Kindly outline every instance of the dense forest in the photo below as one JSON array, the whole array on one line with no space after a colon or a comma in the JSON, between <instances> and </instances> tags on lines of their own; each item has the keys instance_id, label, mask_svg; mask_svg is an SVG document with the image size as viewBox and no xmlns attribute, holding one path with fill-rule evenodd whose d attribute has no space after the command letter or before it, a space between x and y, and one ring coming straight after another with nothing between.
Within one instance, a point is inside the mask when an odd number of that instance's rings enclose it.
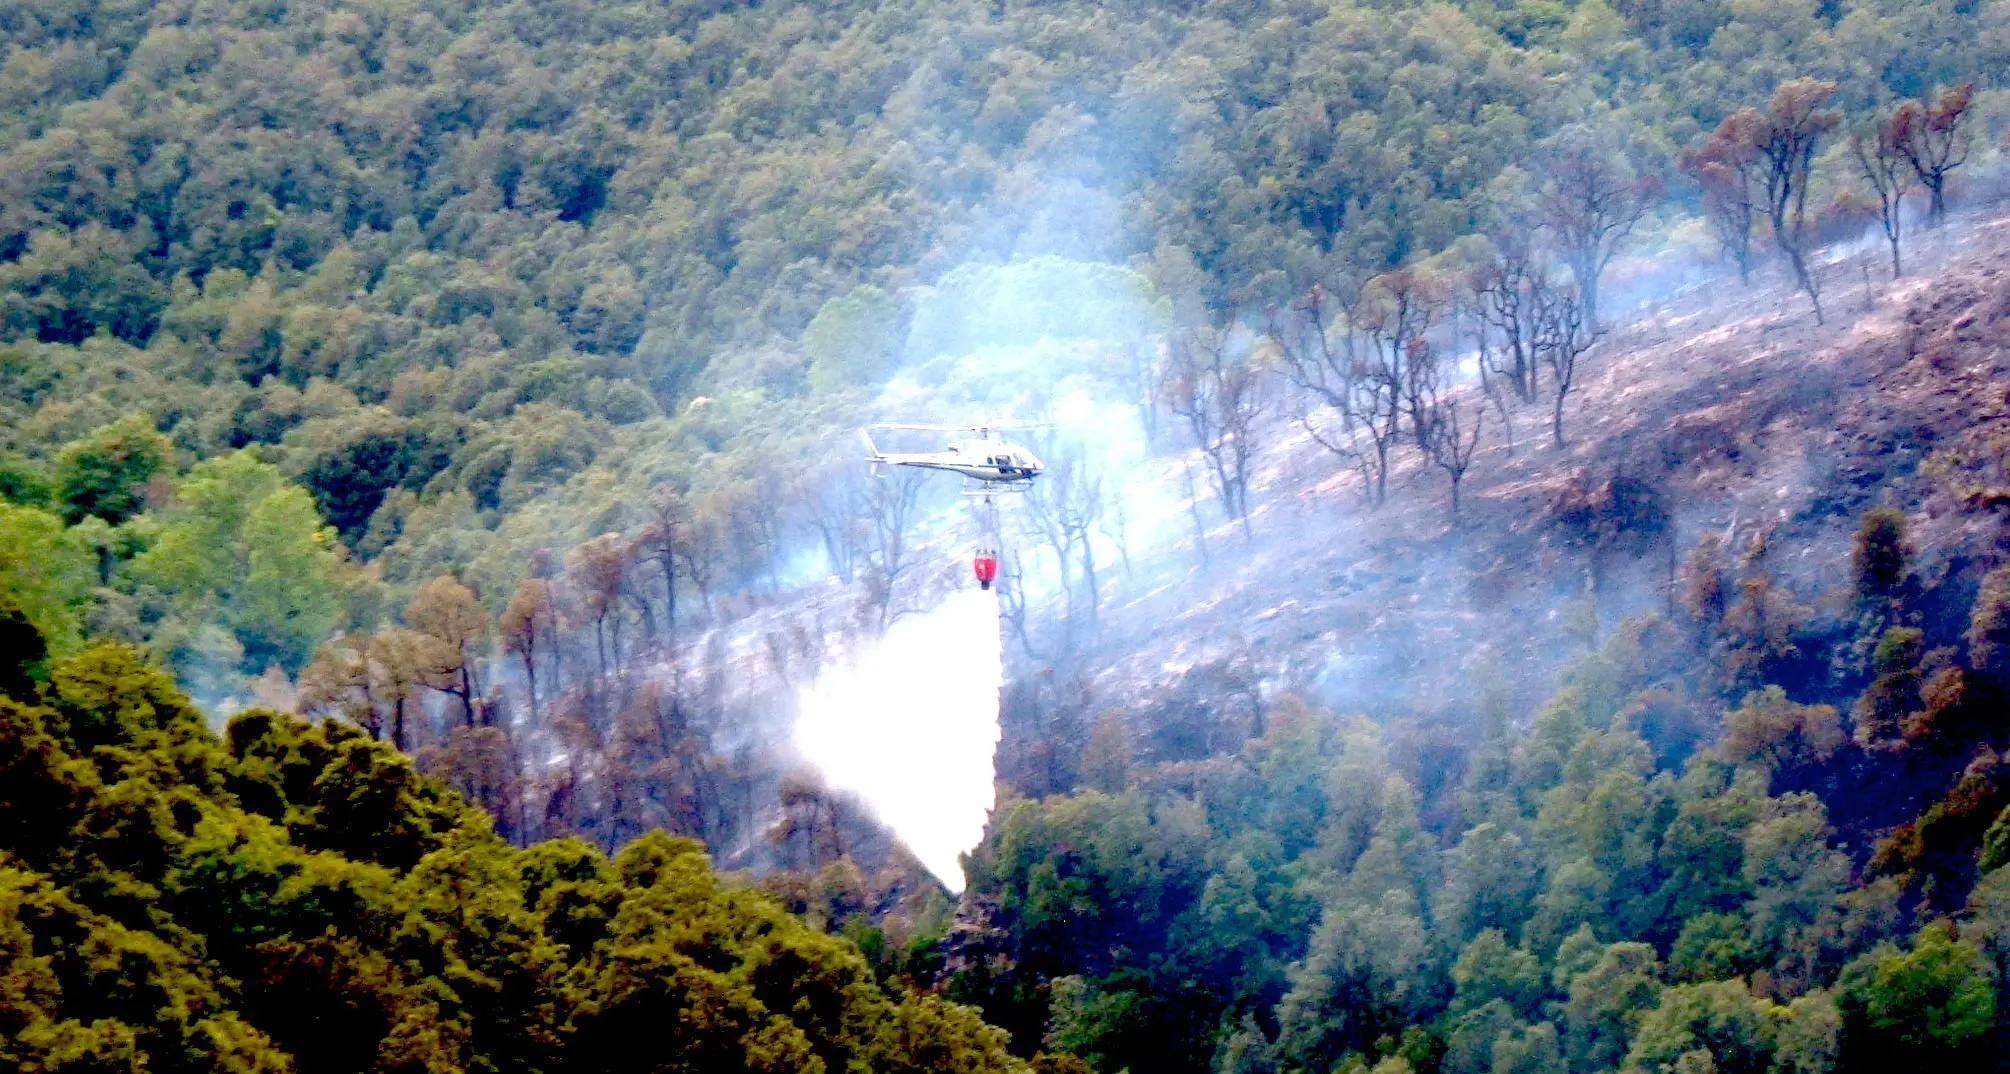
<instances>
[{"instance_id":1,"label":"dense forest","mask_svg":"<svg viewBox=\"0 0 2010 1074\"><path fill-rule=\"evenodd\" d=\"M408 760L344 721L313 724L264 709L238 714L220 739L164 674L127 647L105 643L47 667L40 691L10 662L0 721L0 1062L17 1071L353 1072L358 1071L1014 1071L1001 1036L967 1009L891 981L893 969L789 915L770 897L714 875L698 843L653 832L611 859L576 838L512 849L493 833L485 813L413 771Z\"/></svg>"},{"instance_id":2,"label":"dense forest","mask_svg":"<svg viewBox=\"0 0 2010 1074\"><path fill-rule=\"evenodd\" d=\"M1852 590L1807 607L1707 542L1682 573L1676 614L1632 617L1579 657L1560 690L1524 725L1497 684L1481 690L1482 741L1466 745L1318 710L1286 695L1259 712L1252 736L1233 753L1148 764L1123 721L1107 718L1090 736L1076 794L1006 803L972 865L978 904L952 939L949 994L979 1004L1022 1043L1066 1048L1101 1070L1341 1071L1873 1071L1911 1064L1993 1070L2007 1053L2000 1001L2010 949L2010 775L2003 767L2010 568L1988 573L1965 620L1941 618L1912 568L1904 515L1883 508L1865 517L1854 549Z\"/></svg>"},{"instance_id":3,"label":"dense forest","mask_svg":"<svg viewBox=\"0 0 2010 1074\"><path fill-rule=\"evenodd\" d=\"M2010 1055L2010 593L1996 283L1909 292L1902 357L1921 378L1982 370L1823 515L1845 545L1829 575L1784 569L1778 546L1698 532L1691 505L1640 473L1586 471L1524 521L1543 535L1516 584L1556 596L1540 625L1502 615L1473 629L1552 640L1526 667L1438 654L1455 690L1341 698L1216 664L1128 711L1085 685L1152 634L1123 626L1116 600L1272 553L1279 445L1299 440L1370 523L1428 497L1433 526L1483 548L1499 502L1471 502L1492 458L1576 446L1585 384L1639 304L1703 276L1830 327L1857 315L1842 290L1918 279L1998 196L2010 94L2010 6L1996 0L963 2L524 4L56 0L0 10L0 1058L21 1070L909 1070L1265 1074L1831 1074L1917 1064L1991 1070ZM1072 405L1092 417L1039 442L1052 470L1014 526L1001 602L1014 650L996 812L958 905L856 801L823 786L780 739L788 695L847 639L872 637L954 584L936 556L949 489L860 473L852 435L867 420L1053 418Z\"/></svg>"}]
</instances>

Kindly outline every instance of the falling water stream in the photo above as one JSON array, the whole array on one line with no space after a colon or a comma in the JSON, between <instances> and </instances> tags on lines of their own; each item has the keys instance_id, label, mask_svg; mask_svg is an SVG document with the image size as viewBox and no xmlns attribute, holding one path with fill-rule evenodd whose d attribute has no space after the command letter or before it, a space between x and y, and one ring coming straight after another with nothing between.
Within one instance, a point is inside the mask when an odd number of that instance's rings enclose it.
<instances>
[{"instance_id":1,"label":"falling water stream","mask_svg":"<svg viewBox=\"0 0 2010 1074\"><path fill-rule=\"evenodd\" d=\"M800 693L794 741L804 756L818 766L831 786L856 793L940 881L959 892L965 882L958 856L979 843L994 799L994 752L1000 736L998 706L1002 675L1002 644L996 594L972 588L956 592L934 609L897 620L880 640L862 648L851 660L828 667Z\"/></svg>"}]
</instances>

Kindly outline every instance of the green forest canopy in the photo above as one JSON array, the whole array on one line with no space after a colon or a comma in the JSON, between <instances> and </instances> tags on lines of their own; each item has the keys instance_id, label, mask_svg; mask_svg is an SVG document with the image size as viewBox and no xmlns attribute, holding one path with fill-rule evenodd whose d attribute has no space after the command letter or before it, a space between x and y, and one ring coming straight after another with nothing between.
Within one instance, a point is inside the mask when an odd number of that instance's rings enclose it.
<instances>
[{"instance_id":1,"label":"green forest canopy","mask_svg":"<svg viewBox=\"0 0 2010 1074\"><path fill-rule=\"evenodd\" d=\"M263 709L240 714L220 739L162 673L119 645L101 645L53 665L40 691L0 702L0 1065L16 1071L300 1072L410 1071L911 1072L1020 1070L997 1033L967 1009L877 976L855 947L789 916L772 898L714 873L698 843L657 833L634 841L612 860L576 839L513 849L491 833L487 815L415 772L404 757L343 721L310 724Z\"/></svg>"},{"instance_id":2,"label":"green forest canopy","mask_svg":"<svg viewBox=\"0 0 2010 1074\"><path fill-rule=\"evenodd\" d=\"M1674 154L1792 77L1831 78L1850 117L1975 79L1983 130L2002 109L2010 4L1869 2L1013 3L35 4L0 17L0 598L5 639L42 641L54 656L0 681L0 1058L26 1069L580 1069L1011 1070L1017 1063L976 1016L710 870L695 843L649 834L610 859L575 839L509 847L471 807L351 724L245 711L221 738L132 643L208 698L245 699L303 669L330 632L376 630L449 571L497 613L540 550L643 527L656 490L675 489L712 556L681 580L701 600L772 581L806 454L903 363L1050 335L1119 336L1218 305L1283 300L1332 272L1370 273L1436 254L1522 210L1558 142L1605 146L1665 190L1657 232L1698 206ZM1107 729L1080 794L1010 804L971 866L993 933L962 936L935 985L978 1006L1049 1070L1473 1074L1613 1070L1803 1074L2000 1056L2010 895L2000 712L2010 579L1998 572L1961 621L1903 625L1889 595L1849 639L1870 664L1849 714L1769 685L1794 658L1767 627L1793 606L1760 579L1677 622L1639 623L1587 661L1527 733L1490 736L1454 787L1418 788L1396 774L1380 731L1285 703L1240 755L1130 770L1120 728ZM1852 815L1867 786L1931 786L1917 816Z\"/></svg>"},{"instance_id":3,"label":"green forest canopy","mask_svg":"<svg viewBox=\"0 0 2010 1074\"><path fill-rule=\"evenodd\" d=\"M377 564L343 611L349 625L369 628L399 593L452 569L498 611L535 550L639 526L650 490L669 484L732 538L716 573L722 591L759 584L777 553L764 501L806 496L787 481L803 453L858 417L859 397L898 364L998 334L1131 331L1129 264L1161 292L1146 307L1190 313L1198 300L1277 300L1336 270L1368 272L1437 252L1521 209L1551 144L1593 142L1662 181L1671 220L1700 196L1673 172L1673 153L1792 76L1832 78L1850 115L1976 78L1990 116L2003 63L2005 4L1904 3L1318 3L469 4L428 0L403 5L42 3L0 16L0 496L114 526L166 500L172 478L198 461L247 448L305 490L349 552ZM144 595L98 617L123 637L227 677L300 666L300 640L248 636L246 612L197 621ZM171 456L99 457L95 491L65 452L138 413L170 436ZM971 265L1012 261L1060 267L974 293ZM144 528L93 542L116 566L148 545ZM1068 311L1050 317L1052 297L1107 296L1118 316ZM108 568L113 588L135 595L138 577Z\"/></svg>"}]
</instances>

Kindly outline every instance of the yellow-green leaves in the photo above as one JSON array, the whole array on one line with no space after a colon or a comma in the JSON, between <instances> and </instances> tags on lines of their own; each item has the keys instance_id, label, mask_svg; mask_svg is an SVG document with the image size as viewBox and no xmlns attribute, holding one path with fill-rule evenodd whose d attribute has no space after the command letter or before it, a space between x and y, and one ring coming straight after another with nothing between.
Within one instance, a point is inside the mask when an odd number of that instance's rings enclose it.
<instances>
[{"instance_id":1,"label":"yellow-green leaves","mask_svg":"<svg viewBox=\"0 0 2010 1074\"><path fill-rule=\"evenodd\" d=\"M78 617L95 581L90 549L54 515L39 509L0 502L0 607L16 608L46 639L51 649L59 653L76 646L78 639Z\"/></svg>"},{"instance_id":2,"label":"yellow-green leaves","mask_svg":"<svg viewBox=\"0 0 2010 1074\"><path fill-rule=\"evenodd\" d=\"M930 996L889 997L852 944L807 926L758 891L721 882L697 841L649 833L612 861L577 839L515 849L493 835L486 817L418 774L404 756L340 720L312 724L262 709L237 716L220 743L165 677L129 649L104 645L52 668L45 709L0 699L0 1069L41 1072L127 1070L179 1074L351 1074L358 1071L513 1074L636 1071L904 1074L924 1071L1017 1072L1000 1035L969 1010Z\"/></svg>"},{"instance_id":3,"label":"yellow-green leaves","mask_svg":"<svg viewBox=\"0 0 2010 1074\"><path fill-rule=\"evenodd\" d=\"M192 624L213 617L230 630L242 651L240 662L253 669L275 661L287 669L298 669L341 619L341 587L336 578L337 559L332 532L323 527L307 492L285 482L278 470L244 451L206 461L192 469L179 489L176 506L164 517L157 542L133 562L133 578L164 591L175 610Z\"/></svg>"},{"instance_id":4,"label":"yellow-green leaves","mask_svg":"<svg viewBox=\"0 0 2010 1074\"><path fill-rule=\"evenodd\" d=\"M74 523L95 516L115 526L138 514L146 506L149 481L170 467L173 447L145 414L132 414L65 446L57 457L58 494L67 520Z\"/></svg>"}]
</instances>

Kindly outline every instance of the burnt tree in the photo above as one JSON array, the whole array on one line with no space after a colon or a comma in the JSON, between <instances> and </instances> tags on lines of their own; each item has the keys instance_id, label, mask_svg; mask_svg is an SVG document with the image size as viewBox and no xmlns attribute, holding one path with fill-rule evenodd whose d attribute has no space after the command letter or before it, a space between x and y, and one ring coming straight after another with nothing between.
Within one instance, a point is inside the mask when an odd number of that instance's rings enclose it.
<instances>
[{"instance_id":1,"label":"burnt tree","mask_svg":"<svg viewBox=\"0 0 2010 1074\"><path fill-rule=\"evenodd\" d=\"M1429 459L1448 476L1450 491L1450 514L1455 523L1460 518L1462 481L1476 456L1484 422L1484 406L1472 406L1462 409L1460 401L1449 393L1440 395L1434 391L1430 402L1431 428Z\"/></svg>"},{"instance_id":2,"label":"burnt tree","mask_svg":"<svg viewBox=\"0 0 2010 1074\"><path fill-rule=\"evenodd\" d=\"M1915 181L1915 176L1902 146L1904 135L1904 108L1871 125L1871 130L1852 134L1850 148L1860 174L1870 186L1879 203L1880 220L1889 245L1894 279L1902 275L1901 245L1903 200Z\"/></svg>"},{"instance_id":3,"label":"burnt tree","mask_svg":"<svg viewBox=\"0 0 2010 1074\"><path fill-rule=\"evenodd\" d=\"M1892 117L1896 144L1911 166L1918 180L1929 192L1929 221L1936 227L1945 219L1945 187L1948 173L1964 163L1970 148L1970 140L1963 122L1969 114L1973 93L1973 83L1965 83L1940 94L1931 104L1909 100L1900 105Z\"/></svg>"},{"instance_id":4,"label":"burnt tree","mask_svg":"<svg viewBox=\"0 0 2010 1074\"><path fill-rule=\"evenodd\" d=\"M1575 386L1580 359L1595 340L1579 298L1571 287L1545 283L1536 290L1535 349L1550 375L1553 445L1558 450L1565 448L1564 411L1567 397Z\"/></svg>"},{"instance_id":5,"label":"burnt tree","mask_svg":"<svg viewBox=\"0 0 2010 1074\"><path fill-rule=\"evenodd\" d=\"M1764 163L1765 204L1775 242L1791 263L1798 285L1810 298L1818 324L1823 321L1818 282L1810 270L1808 257L1813 240L1807 201L1815 157L1822 138L1841 123L1840 111L1827 107L1837 91L1837 82L1798 78L1782 84L1776 91L1761 122L1754 127L1760 139L1756 147Z\"/></svg>"},{"instance_id":6,"label":"burnt tree","mask_svg":"<svg viewBox=\"0 0 2010 1074\"><path fill-rule=\"evenodd\" d=\"M1702 189L1705 214L1725 256L1735 263L1742 283L1749 285L1753 260L1752 231L1763 201L1765 161L1758 148L1764 119L1755 109L1745 109L1724 119L1700 148L1684 152L1678 160L1678 167L1695 178Z\"/></svg>"},{"instance_id":7,"label":"burnt tree","mask_svg":"<svg viewBox=\"0 0 2010 1074\"><path fill-rule=\"evenodd\" d=\"M1241 523L1246 537L1249 533L1247 490L1251 464L1257 449L1256 432L1264 406L1262 372L1253 361L1249 347L1235 337L1234 322L1221 326L1202 326L1174 332L1167 342L1167 358L1160 380L1160 395L1170 413L1180 420L1205 459L1209 476L1226 513Z\"/></svg>"},{"instance_id":8,"label":"burnt tree","mask_svg":"<svg viewBox=\"0 0 2010 1074\"><path fill-rule=\"evenodd\" d=\"M1547 164L1548 178L1537 200L1541 221L1578 285L1587 326L1597 323L1600 278L1635 227L1658 200L1660 191L1652 177L1637 175L1621 151L1581 130L1550 156Z\"/></svg>"}]
</instances>

